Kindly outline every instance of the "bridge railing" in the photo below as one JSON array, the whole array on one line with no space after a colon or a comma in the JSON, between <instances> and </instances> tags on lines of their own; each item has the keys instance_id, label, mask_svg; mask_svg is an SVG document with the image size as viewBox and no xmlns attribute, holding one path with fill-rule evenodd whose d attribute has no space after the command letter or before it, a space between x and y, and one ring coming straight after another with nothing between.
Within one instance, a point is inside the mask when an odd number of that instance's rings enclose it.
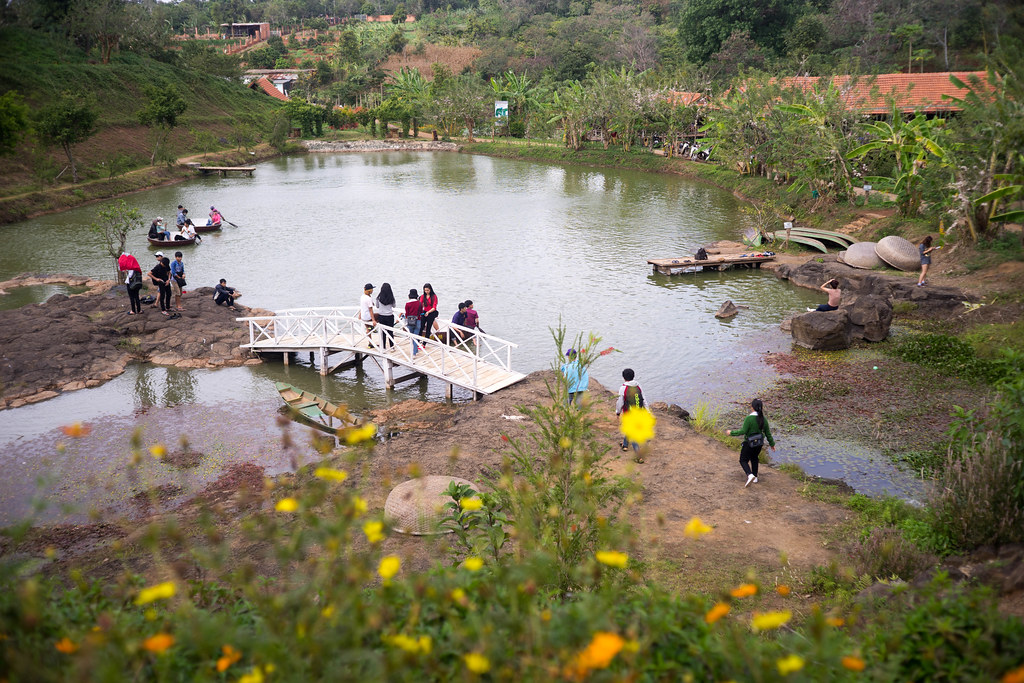
<instances>
[{"instance_id":1,"label":"bridge railing","mask_svg":"<svg viewBox=\"0 0 1024 683\"><path fill-rule=\"evenodd\" d=\"M478 386L479 371L483 363L511 371L511 350L519 345L485 333L452 323L442 324L439 330L454 345L412 334L404 326L404 321L392 328L376 325L369 327L355 315L358 307L319 307L286 309L272 316L258 316L236 319L249 325L249 347L268 341L264 348L271 346L317 348L339 348L338 339L344 339L342 347L356 351L365 350L415 369L431 371L459 384ZM413 354L414 343L421 348L426 343L441 350L440 354Z\"/></svg>"}]
</instances>

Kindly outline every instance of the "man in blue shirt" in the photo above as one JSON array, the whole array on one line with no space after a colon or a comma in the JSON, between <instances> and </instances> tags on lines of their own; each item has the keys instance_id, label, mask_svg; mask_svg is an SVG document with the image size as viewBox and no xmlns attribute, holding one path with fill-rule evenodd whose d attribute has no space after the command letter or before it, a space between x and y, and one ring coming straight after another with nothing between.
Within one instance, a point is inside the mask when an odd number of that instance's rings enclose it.
<instances>
[{"instance_id":1,"label":"man in blue shirt","mask_svg":"<svg viewBox=\"0 0 1024 683\"><path fill-rule=\"evenodd\" d=\"M184 267L182 262L183 256L182 252L179 251L175 252L175 259L170 263L171 279L171 289L174 300L176 310L180 311L184 310L181 304L182 287L186 284Z\"/></svg>"}]
</instances>

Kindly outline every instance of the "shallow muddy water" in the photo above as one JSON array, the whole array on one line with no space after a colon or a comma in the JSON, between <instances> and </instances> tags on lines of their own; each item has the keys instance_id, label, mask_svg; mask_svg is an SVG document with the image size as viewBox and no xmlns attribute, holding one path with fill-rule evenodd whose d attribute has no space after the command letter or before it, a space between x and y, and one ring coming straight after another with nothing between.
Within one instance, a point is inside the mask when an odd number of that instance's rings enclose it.
<instances>
[{"instance_id":1,"label":"shallow muddy water","mask_svg":"<svg viewBox=\"0 0 1024 683\"><path fill-rule=\"evenodd\" d=\"M265 308L356 305L364 283L390 282L401 307L408 290L430 282L439 294L441 315L450 319L459 300L473 299L483 330L519 344L512 354L513 368L525 372L549 367L557 359L549 329L563 323L571 335L594 332L620 351L598 359L590 375L609 388L618 387L623 367L633 367L648 399L690 406L702 398L717 403L753 394L774 376L757 355L789 348L789 339L777 326L788 313L820 301L814 292L779 281L768 271L735 271L668 276L651 274L646 258L687 256L714 239L738 239L747 224L736 199L729 193L674 176L569 167L449 153L389 153L302 155L259 163L253 178L201 178L132 195L126 199L149 220L159 215L172 223L179 202L203 221L212 204L237 226L204 236L203 244L182 248L189 287L212 286L221 276L244 293L243 304ZM122 433L96 452L123 453L129 426L142 424L152 438L175 439L184 430L197 450L213 453L223 438L225 458L253 459L274 469L285 466L249 443L253 435L276 439L274 379L285 376L295 385L359 409L411 398L441 399L445 385L421 380L388 393L373 367L322 378L311 367L270 365L232 370L181 372L140 365L101 388L80 391L32 406L0 412L0 462L38 461L58 442L57 426L83 419ZM26 271L112 277L112 264L88 226L105 203L0 227L5 256L0 261L0 281ZM142 228L129 238L129 249L147 267L155 254ZM24 499L25 479L42 468L26 464L12 493L10 482L0 485L0 500ZM712 316L726 298L746 307L732 320L720 321ZM120 456L109 455L91 473L100 474Z\"/></svg>"}]
</instances>

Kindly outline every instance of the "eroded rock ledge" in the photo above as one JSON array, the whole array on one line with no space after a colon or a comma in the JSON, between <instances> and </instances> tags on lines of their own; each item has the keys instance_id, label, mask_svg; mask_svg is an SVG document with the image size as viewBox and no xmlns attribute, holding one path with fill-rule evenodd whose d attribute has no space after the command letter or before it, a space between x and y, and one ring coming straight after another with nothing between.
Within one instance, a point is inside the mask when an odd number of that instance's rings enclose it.
<instances>
[{"instance_id":1,"label":"eroded rock ledge","mask_svg":"<svg viewBox=\"0 0 1024 683\"><path fill-rule=\"evenodd\" d=\"M54 397L62 392L97 386L122 373L129 362L136 361L186 368L210 368L256 364L260 361L241 348L248 340L248 330L234 318L250 315L265 315L271 312L236 305L238 312L213 304L213 288L206 287L190 290L182 297L181 318L169 319L145 304L140 315L128 315L129 305L124 288L109 281L97 281L71 276L55 276L46 278L20 277L2 284L6 287L33 284L65 284L90 287L88 292L71 296L56 294L45 302L0 312L0 409L16 407ZM155 293L155 288L144 288L143 295Z\"/></svg>"},{"instance_id":2,"label":"eroded rock ledge","mask_svg":"<svg viewBox=\"0 0 1024 683\"><path fill-rule=\"evenodd\" d=\"M308 140L301 143L308 152L369 152L392 151L459 151L460 147L457 143L449 142L418 140L372 140L350 141L328 141Z\"/></svg>"}]
</instances>

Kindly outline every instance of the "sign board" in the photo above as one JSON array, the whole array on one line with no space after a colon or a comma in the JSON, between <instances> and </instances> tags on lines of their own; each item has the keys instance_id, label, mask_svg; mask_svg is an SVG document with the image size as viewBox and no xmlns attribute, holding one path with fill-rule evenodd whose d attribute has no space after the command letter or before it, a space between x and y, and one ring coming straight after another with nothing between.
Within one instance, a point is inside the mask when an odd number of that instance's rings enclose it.
<instances>
[{"instance_id":1,"label":"sign board","mask_svg":"<svg viewBox=\"0 0 1024 683\"><path fill-rule=\"evenodd\" d=\"M497 118L508 118L508 101L495 101L494 106L494 116Z\"/></svg>"},{"instance_id":2,"label":"sign board","mask_svg":"<svg viewBox=\"0 0 1024 683\"><path fill-rule=\"evenodd\" d=\"M785 222L784 223L784 229L788 231L792 230L793 226L792 222L787 221Z\"/></svg>"}]
</instances>

